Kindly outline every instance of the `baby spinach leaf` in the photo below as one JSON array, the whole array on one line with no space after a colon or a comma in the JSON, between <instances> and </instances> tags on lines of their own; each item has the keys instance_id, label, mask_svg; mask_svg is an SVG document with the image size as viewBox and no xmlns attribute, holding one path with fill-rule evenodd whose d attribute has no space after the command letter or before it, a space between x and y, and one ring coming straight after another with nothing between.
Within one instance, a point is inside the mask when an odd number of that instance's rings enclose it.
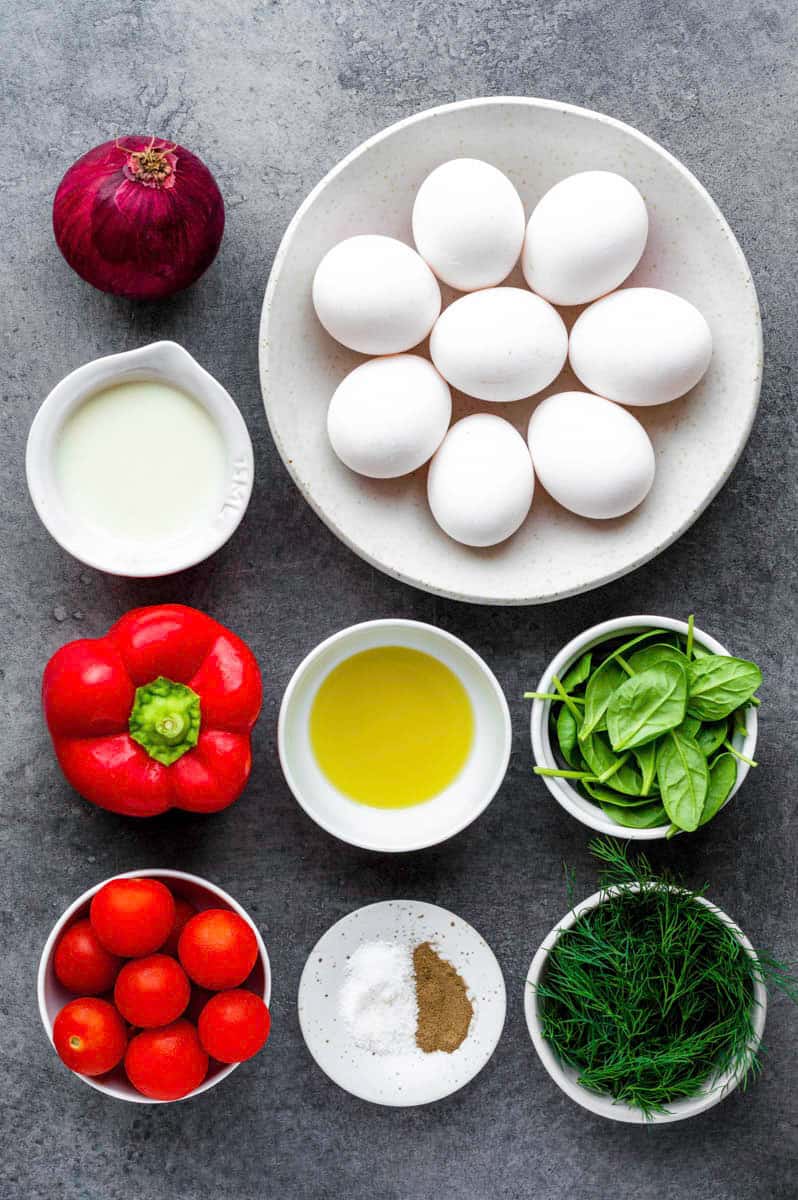
<instances>
[{"instance_id":1,"label":"baby spinach leaf","mask_svg":"<svg viewBox=\"0 0 798 1200\"><path fill-rule=\"evenodd\" d=\"M695 740L684 736L672 729L662 741L657 756L657 776L661 792L663 805L672 823L685 831L693 831L699 826L709 785L709 770L706 759Z\"/></svg>"},{"instance_id":2,"label":"baby spinach leaf","mask_svg":"<svg viewBox=\"0 0 798 1200\"><path fill-rule=\"evenodd\" d=\"M577 722L567 705L561 704L556 723L556 737L560 752L570 767L578 768L580 757L577 745Z\"/></svg>"},{"instance_id":3,"label":"baby spinach leaf","mask_svg":"<svg viewBox=\"0 0 798 1200\"><path fill-rule=\"evenodd\" d=\"M617 765L619 756L615 754L601 733L594 733L583 739L580 730L579 745L583 756L593 774L600 775ZM614 790L628 795L639 796L642 788L642 778L634 766L627 762L611 775L611 785Z\"/></svg>"},{"instance_id":4,"label":"baby spinach leaf","mask_svg":"<svg viewBox=\"0 0 798 1200\"><path fill-rule=\"evenodd\" d=\"M728 729L727 720L701 724L695 736L697 742L705 757L710 758L722 745L727 735Z\"/></svg>"},{"instance_id":5,"label":"baby spinach leaf","mask_svg":"<svg viewBox=\"0 0 798 1200\"><path fill-rule=\"evenodd\" d=\"M730 737L734 737L735 734L739 734L743 738L747 737L746 715L753 703L754 697L752 701L742 706L733 712L730 718L731 726Z\"/></svg>"},{"instance_id":6,"label":"baby spinach leaf","mask_svg":"<svg viewBox=\"0 0 798 1200\"><path fill-rule=\"evenodd\" d=\"M587 680L590 674L592 662L592 652L588 651L580 657L577 661L568 671L562 679L562 684L565 690L569 692L574 690Z\"/></svg>"},{"instance_id":7,"label":"baby spinach leaf","mask_svg":"<svg viewBox=\"0 0 798 1200\"><path fill-rule=\"evenodd\" d=\"M641 795L645 797L650 795L656 775L657 742L653 741L633 750L634 757L641 772L642 780Z\"/></svg>"},{"instance_id":8,"label":"baby spinach leaf","mask_svg":"<svg viewBox=\"0 0 798 1200\"><path fill-rule=\"evenodd\" d=\"M612 694L627 678L626 674L618 664L609 658L595 670L588 681L585 693L585 708L583 721L580 731L580 739L584 739L598 729L605 715Z\"/></svg>"},{"instance_id":9,"label":"baby spinach leaf","mask_svg":"<svg viewBox=\"0 0 798 1200\"><path fill-rule=\"evenodd\" d=\"M684 653L675 647L667 643L654 643L635 652L628 660L630 666L635 673L639 673L659 664L664 661L676 661L686 669L688 661Z\"/></svg>"},{"instance_id":10,"label":"baby spinach leaf","mask_svg":"<svg viewBox=\"0 0 798 1200\"><path fill-rule=\"evenodd\" d=\"M611 652L605 661L611 661L618 656L624 655L626 651L630 649L634 646L652 637L666 635L666 631L662 629L652 628L638 634L631 638Z\"/></svg>"},{"instance_id":11,"label":"baby spinach leaf","mask_svg":"<svg viewBox=\"0 0 798 1200\"><path fill-rule=\"evenodd\" d=\"M677 728L678 732L682 733L686 737L691 738L695 737L701 727L701 723L699 719L687 714L683 720Z\"/></svg>"},{"instance_id":12,"label":"baby spinach leaf","mask_svg":"<svg viewBox=\"0 0 798 1200\"><path fill-rule=\"evenodd\" d=\"M651 797L625 795L617 792L608 784L601 784L594 780L581 780L580 784L592 799L601 803L609 803L624 808L633 808L651 805L653 801Z\"/></svg>"},{"instance_id":13,"label":"baby spinach leaf","mask_svg":"<svg viewBox=\"0 0 798 1200\"><path fill-rule=\"evenodd\" d=\"M708 789L699 825L703 825L709 822L723 806L731 793L737 778L737 764L735 758L730 754L726 753L719 756L710 768Z\"/></svg>"},{"instance_id":14,"label":"baby spinach leaf","mask_svg":"<svg viewBox=\"0 0 798 1200\"><path fill-rule=\"evenodd\" d=\"M607 707L607 727L612 747L617 751L633 748L653 740L681 723L684 719L687 694L687 675L682 666L674 662L664 662L659 665L631 677L613 692Z\"/></svg>"},{"instance_id":15,"label":"baby spinach leaf","mask_svg":"<svg viewBox=\"0 0 798 1200\"><path fill-rule=\"evenodd\" d=\"M638 807L630 808L621 807L605 802L600 802L600 807L606 816L621 826L633 828L652 828L667 823L667 817L664 807L659 802L651 803Z\"/></svg>"},{"instance_id":16,"label":"baby spinach leaf","mask_svg":"<svg viewBox=\"0 0 798 1200\"><path fill-rule=\"evenodd\" d=\"M709 658L701 658L690 662L688 672L689 695L688 702L688 712L702 720L717 721L729 716L733 711L750 700L762 682L762 673L754 663L728 656L715 655Z\"/></svg>"}]
</instances>

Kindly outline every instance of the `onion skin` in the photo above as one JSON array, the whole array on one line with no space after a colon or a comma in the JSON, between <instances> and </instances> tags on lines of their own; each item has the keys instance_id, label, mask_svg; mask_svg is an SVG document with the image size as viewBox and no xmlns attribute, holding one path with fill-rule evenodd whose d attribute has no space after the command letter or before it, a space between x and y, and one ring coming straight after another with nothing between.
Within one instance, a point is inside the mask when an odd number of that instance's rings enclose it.
<instances>
[{"instance_id":1,"label":"onion skin","mask_svg":"<svg viewBox=\"0 0 798 1200\"><path fill-rule=\"evenodd\" d=\"M82 278L100 290L136 300L161 299L189 286L206 270L216 256L224 231L224 203L215 179L202 161L182 146L147 136L129 136L104 143L87 152L68 169L57 189L53 207L53 224L56 242L66 261Z\"/></svg>"}]
</instances>

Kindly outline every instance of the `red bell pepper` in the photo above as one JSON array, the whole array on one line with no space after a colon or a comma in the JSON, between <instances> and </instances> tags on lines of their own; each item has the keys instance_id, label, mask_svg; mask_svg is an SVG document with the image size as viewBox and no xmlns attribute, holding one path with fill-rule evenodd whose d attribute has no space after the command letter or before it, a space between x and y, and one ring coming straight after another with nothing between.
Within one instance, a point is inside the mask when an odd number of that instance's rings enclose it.
<instances>
[{"instance_id":1,"label":"red bell pepper","mask_svg":"<svg viewBox=\"0 0 798 1200\"><path fill-rule=\"evenodd\" d=\"M87 800L109 810L131 816L153 816L173 807L204 813L219 811L238 799L251 769L250 733L259 713L262 699L261 676L255 657L239 637L205 614L180 604L134 609L117 622L103 638L72 641L56 652L45 668L42 691L44 712L60 767L73 787Z\"/></svg>"}]
</instances>

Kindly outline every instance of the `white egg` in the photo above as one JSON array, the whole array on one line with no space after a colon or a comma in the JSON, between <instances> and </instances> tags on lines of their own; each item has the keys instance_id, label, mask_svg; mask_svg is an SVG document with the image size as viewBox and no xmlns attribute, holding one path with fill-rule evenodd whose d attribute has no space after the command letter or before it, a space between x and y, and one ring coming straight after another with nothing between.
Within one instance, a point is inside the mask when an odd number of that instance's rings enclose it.
<instances>
[{"instance_id":1,"label":"white egg","mask_svg":"<svg viewBox=\"0 0 798 1200\"><path fill-rule=\"evenodd\" d=\"M564 507L583 517L605 519L621 516L639 505L651 488L655 473L655 456L649 437L637 419L624 409L599 396L584 392L570 391L549 396L538 405L531 417L528 430L529 448L537 477L552 498Z\"/></svg>"},{"instance_id":2,"label":"white egg","mask_svg":"<svg viewBox=\"0 0 798 1200\"><path fill-rule=\"evenodd\" d=\"M428 500L435 520L451 538L468 546L477 547L491 546L504 540L517 530L529 513L534 491L534 474L528 449L522 437L508 421L491 414L479 413L464 418L452 426L432 460L428 475Z\"/></svg>"},{"instance_id":3,"label":"white egg","mask_svg":"<svg viewBox=\"0 0 798 1200\"><path fill-rule=\"evenodd\" d=\"M522 201L510 180L494 166L474 158L458 158L440 165L427 176L417 194L412 213L413 236L419 253L442 281L455 289L468 292L501 283L517 263L524 237L525 217Z\"/></svg>"},{"instance_id":4,"label":"white egg","mask_svg":"<svg viewBox=\"0 0 798 1200\"><path fill-rule=\"evenodd\" d=\"M541 390L554 380L564 365L568 344L567 332L561 317L546 301L523 289L502 287L478 291L458 299L443 312L433 328L430 340L430 353L436 367L449 383L468 395L485 401L506 402L524 398Z\"/></svg>"},{"instance_id":5,"label":"white egg","mask_svg":"<svg viewBox=\"0 0 798 1200\"><path fill-rule=\"evenodd\" d=\"M572 329L570 339L570 363L580 381L590 390L617 402L633 406L646 406L669 402L689 391L702 377L708 368L712 352L712 336L706 320L692 304L675 294L655 288L631 288L621 290L599 300L580 315Z\"/></svg>"},{"instance_id":6,"label":"white egg","mask_svg":"<svg viewBox=\"0 0 798 1200\"><path fill-rule=\"evenodd\" d=\"M440 311L441 297L438 283L427 264L411 247L395 239L378 235L359 235L338 243L321 260L313 280L313 302L320 322L331 336L344 345L363 354L378 355L398 353L414 347L428 335Z\"/></svg>"},{"instance_id":7,"label":"white egg","mask_svg":"<svg viewBox=\"0 0 798 1200\"><path fill-rule=\"evenodd\" d=\"M528 286L554 304L575 305L589 302L619 286L641 259L648 235L648 216L643 198L634 186L620 175L605 171L587 171L562 179L543 196L533 211L528 224L522 255L522 270Z\"/></svg>"},{"instance_id":8,"label":"white egg","mask_svg":"<svg viewBox=\"0 0 798 1200\"><path fill-rule=\"evenodd\" d=\"M447 384L427 360L416 355L403 354L370 360L357 367L344 378L333 395L328 412L328 434L335 453L352 470L369 477L381 479L398 477L416 470L431 457L443 440L451 418L451 394Z\"/></svg>"}]
</instances>

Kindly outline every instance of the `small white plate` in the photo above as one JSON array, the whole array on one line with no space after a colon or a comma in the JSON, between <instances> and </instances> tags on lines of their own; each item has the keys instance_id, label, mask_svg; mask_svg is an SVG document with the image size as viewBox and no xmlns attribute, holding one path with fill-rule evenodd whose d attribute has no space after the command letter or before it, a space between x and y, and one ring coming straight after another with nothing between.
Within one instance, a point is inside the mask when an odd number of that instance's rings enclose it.
<instances>
[{"instance_id":1,"label":"small white plate","mask_svg":"<svg viewBox=\"0 0 798 1200\"><path fill-rule=\"evenodd\" d=\"M350 914L331 927L310 953L301 977L298 996L299 1023L309 1051L322 1070L342 1088L360 1099L387 1106L402 1107L428 1103L449 1096L474 1078L490 1059L502 1032L506 1009L506 993L501 969L491 949L471 926L443 908L425 902L398 900L369 905ZM462 1045L452 1053L438 1052L421 1056L375 1055L355 1045L337 1006L349 956L362 944L371 941L403 943L413 947L427 940L456 968L467 985L474 1009L469 1033Z\"/></svg>"},{"instance_id":2,"label":"small white plate","mask_svg":"<svg viewBox=\"0 0 798 1200\"><path fill-rule=\"evenodd\" d=\"M762 368L762 334L756 292L745 258L720 210L697 179L669 153L645 135L608 116L555 101L498 96L455 103L416 114L369 139L340 162L312 191L291 221L276 256L265 297L260 332L260 374L266 412L276 446L302 495L326 524L354 552L389 575L432 593L484 604L534 604L578 594L626 574L665 549L693 523L728 478L748 438L758 403ZM402 479L378 481L353 474L336 458L326 433L326 412L335 387L363 358L332 341L317 321L311 299L312 277L321 258L338 240L360 233L383 233L412 244L410 221L414 195L426 175L440 163L460 155L481 158L503 170L517 187L528 215L543 193L559 180L578 171L601 169L619 172L640 188L649 210L650 232L644 256L626 284L670 289L695 304L710 323L715 351L707 375L686 397L669 404L634 410L653 440L658 474L647 500L625 518L594 522L565 511L538 487L530 516L514 536L494 548L475 550L451 541L433 520L426 499L426 467ZM507 417L525 437L531 411L543 395L580 386L567 368L544 394L509 404L485 404L454 394L454 417L486 409ZM517 269L507 282L524 286ZM569 324L577 310L563 310ZM446 301L456 294L444 288Z\"/></svg>"}]
</instances>

